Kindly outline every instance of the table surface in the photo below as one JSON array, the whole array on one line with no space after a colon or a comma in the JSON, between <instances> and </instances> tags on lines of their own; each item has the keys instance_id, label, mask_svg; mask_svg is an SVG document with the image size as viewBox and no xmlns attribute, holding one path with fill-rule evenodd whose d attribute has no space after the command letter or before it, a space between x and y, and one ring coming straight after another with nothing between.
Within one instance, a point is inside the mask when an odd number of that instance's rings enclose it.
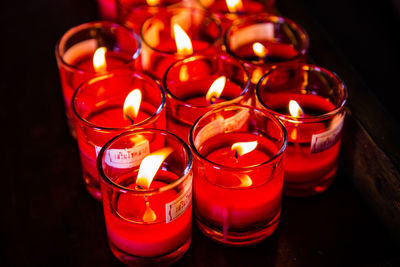
<instances>
[{"instance_id":1,"label":"table surface","mask_svg":"<svg viewBox=\"0 0 400 267\"><path fill-rule=\"evenodd\" d=\"M63 101L54 53L55 43L68 28L98 18L95 0L40 0L23 2L7 1L0 11L0 18L3 24L1 46L1 98L3 103L1 113L3 139L3 163L6 171L2 184L2 211L0 216L2 245L0 264L6 266L121 266L120 262L112 255L108 247L101 204L89 196L83 185L77 143L69 135L65 119ZM284 198L280 225L275 233L265 241L249 247L235 248L223 246L208 239L194 227L192 243L188 252L177 262L177 266L393 266L400 265L399 245L362 198L340 164L337 178L331 187L321 195L303 198ZM319 24L329 36L334 36L338 47L346 47L343 41L346 31L328 32L334 22L326 20L334 17L318 13L323 9L317 1L306 0L296 3L310 12L307 17L301 17L297 11L290 8L292 0L276 0L282 15L289 14L299 22ZM317 45L312 45L312 56L323 56ZM364 70L357 69L361 78L369 76L368 68L364 66ZM379 77L364 80L369 84L379 83ZM350 48L344 52L354 56L348 61L352 63L357 56L352 54ZM389 5L390 1L384 1L378 6ZM338 1L338 5L345 7L345 1ZM392 44L391 38L385 38L385 42ZM336 70L340 75L341 69L340 64ZM385 33L390 34L389 28L385 28ZM379 63L376 57L371 62ZM348 12L343 12L344 16L349 16ZM347 5L355 6L354 1Z\"/></svg>"}]
</instances>

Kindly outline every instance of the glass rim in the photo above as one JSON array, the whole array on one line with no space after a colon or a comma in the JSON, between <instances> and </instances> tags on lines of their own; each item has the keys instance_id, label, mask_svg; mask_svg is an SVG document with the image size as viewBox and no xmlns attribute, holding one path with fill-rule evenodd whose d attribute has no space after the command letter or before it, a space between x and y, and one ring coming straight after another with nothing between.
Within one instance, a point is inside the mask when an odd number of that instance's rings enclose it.
<instances>
[{"instance_id":1,"label":"glass rim","mask_svg":"<svg viewBox=\"0 0 400 267\"><path fill-rule=\"evenodd\" d=\"M306 55L309 48L310 43L308 34L306 30L300 25L294 21L286 17L269 14L260 14L240 19L228 27L222 39L223 46L228 54L245 62L256 65L259 64L265 64L264 60L248 60L243 57L238 55L232 50L228 44L228 35L234 30L243 25L249 22L253 25L270 22L275 23L287 24L288 25L297 32L299 33L301 42L301 49L297 52L296 56L281 62L286 62L294 60Z\"/></svg>"},{"instance_id":2,"label":"glass rim","mask_svg":"<svg viewBox=\"0 0 400 267\"><path fill-rule=\"evenodd\" d=\"M304 123L309 122L320 121L331 117L339 113L344 109L347 102L348 96L347 86L338 75L334 72L319 66L313 64L297 63L296 64L284 65L275 65L268 69L264 74L259 81L256 86L255 93L256 100L266 109L271 113L283 120L288 121L302 122ZM277 70L286 67L290 68L292 67L294 68L301 67L303 70L314 71L325 74L334 80L340 89L343 93L343 99L338 106L334 109L330 111L323 114L310 116L311 117L297 118L290 115L280 113L269 107L261 100L259 89L264 80L272 73Z\"/></svg>"},{"instance_id":3,"label":"glass rim","mask_svg":"<svg viewBox=\"0 0 400 267\"><path fill-rule=\"evenodd\" d=\"M187 7L178 5L176 6L169 6L165 8L166 13L172 10L172 12L179 9L181 10L198 12L203 14L205 18L207 18L214 22L214 23L217 27L218 31L217 37L208 46L204 48L199 50L194 50L193 48L193 52L192 55L195 54L200 53L208 49L216 44L222 37L222 29L218 19L216 18L211 14L202 9L194 7ZM163 51L149 44L144 36L144 32L143 34L145 24L152 19L154 19L156 15L148 18L144 21L140 28L140 38L141 40L147 47L156 52L163 55L167 55L182 56L176 51L173 52Z\"/></svg>"},{"instance_id":4,"label":"glass rim","mask_svg":"<svg viewBox=\"0 0 400 267\"><path fill-rule=\"evenodd\" d=\"M117 190L120 192L128 193L138 195L153 195L161 193L169 190L174 188L183 182L187 178L191 175L191 171L193 167L193 158L190 147L184 142L181 138L174 134L165 130L158 129L152 128L139 128L126 131L115 136L105 143L100 150L96 160L96 166L102 181L112 188L113 190ZM187 162L183 171L179 178L170 183L158 188L150 189L141 189L139 190L123 186L111 180L109 176L105 174L102 166L103 160L103 156L106 150L118 139L128 135L146 133L151 133L159 134L174 139L182 145L183 149L186 153L187 157Z\"/></svg>"},{"instance_id":5,"label":"glass rim","mask_svg":"<svg viewBox=\"0 0 400 267\"><path fill-rule=\"evenodd\" d=\"M165 109L166 103L166 95L161 85L156 80L152 79L147 75L143 73L135 71L130 71L119 75L119 73L115 71L106 74L95 77L83 82L74 92L71 101L71 107L73 115L81 122L87 126L93 129L101 130L116 131L127 130L140 127L147 124L153 120ZM75 103L76 98L78 94L84 87L89 85L93 81L97 82L111 77L126 76L132 77L137 75L142 78L146 78L150 83L154 83L155 87L156 85L160 91L161 95L161 102L156 111L150 116L144 120L134 124L122 127L110 127L100 126L93 123L89 121L82 117L80 113L76 110Z\"/></svg>"},{"instance_id":6,"label":"glass rim","mask_svg":"<svg viewBox=\"0 0 400 267\"><path fill-rule=\"evenodd\" d=\"M232 65L236 63L244 72L244 73L247 78L244 88L242 90L241 94L232 99L224 101L220 103L215 103L208 105L195 105L187 103L183 100L171 92L167 85L167 77L171 69L179 64L183 64L197 60L210 59L212 60L226 56L222 54L216 55L196 55L187 57L176 61L168 67L162 79L164 88L168 96L179 102L183 106L190 108L197 109L203 109L209 107L215 107L223 105L221 104L231 103L238 98L242 97L250 91L250 87L251 81L250 76L247 70L242 63L231 57L226 57L232 64Z\"/></svg>"},{"instance_id":7,"label":"glass rim","mask_svg":"<svg viewBox=\"0 0 400 267\"><path fill-rule=\"evenodd\" d=\"M142 49L142 44L139 35L124 25L120 24L116 22L101 20L97 21L94 21L81 24L73 27L66 31L57 42L55 48L55 54L58 61L63 67L75 72L82 73L89 73L93 74L102 73L107 73L105 72L99 72L87 70L81 68L69 63L65 61L63 56L60 50L62 44L67 42L69 38L78 32L86 29L103 27L104 26L111 28L115 27L116 28L121 28L125 30L132 35L137 44L137 48L128 62L124 63L119 66L113 67L112 70L115 70L124 68L130 64L138 58Z\"/></svg>"},{"instance_id":8,"label":"glass rim","mask_svg":"<svg viewBox=\"0 0 400 267\"><path fill-rule=\"evenodd\" d=\"M228 104L208 111L199 117L193 124L190 130L189 137L189 143L193 153L202 160L203 160L212 165L220 168L226 170L235 172L236 171L247 171L271 164L279 159L283 154L287 147L288 137L286 129L283 124L275 115L268 112L264 110L251 106L236 104L232 105ZM221 164L214 162L208 159L200 153L195 145L194 136L194 131L198 124L201 120L207 117L211 114L224 110L228 110L231 109L246 109L255 111L263 114L274 122L280 128L283 135L283 138L281 146L277 152L269 159L261 163L249 166L243 167L233 167L225 166Z\"/></svg>"},{"instance_id":9,"label":"glass rim","mask_svg":"<svg viewBox=\"0 0 400 267\"><path fill-rule=\"evenodd\" d=\"M265 8L261 10L256 13L249 13L249 11L247 10L242 11L230 12L227 7L227 10L223 11L213 11L213 13L220 17L221 16L230 15L228 14L235 15L239 15L246 14L244 15L256 14L260 14L265 12ZM195 0L195 2L199 4L200 7L207 10L214 2L209 6L205 6L201 0ZM255 2L259 2L260 4L264 4L261 2L257 1ZM247 2L248 1L244 0L243 2Z\"/></svg>"}]
</instances>

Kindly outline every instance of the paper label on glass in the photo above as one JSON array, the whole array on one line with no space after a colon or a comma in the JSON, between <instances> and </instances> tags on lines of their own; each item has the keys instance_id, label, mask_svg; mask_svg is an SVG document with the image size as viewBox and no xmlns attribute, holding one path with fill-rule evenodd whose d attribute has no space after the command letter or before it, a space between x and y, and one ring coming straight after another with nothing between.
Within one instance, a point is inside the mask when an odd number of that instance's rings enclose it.
<instances>
[{"instance_id":1,"label":"paper label on glass","mask_svg":"<svg viewBox=\"0 0 400 267\"><path fill-rule=\"evenodd\" d=\"M224 125L223 120L224 122L223 116L219 117L213 121L212 121L203 127L198 133L195 139L195 145L197 148L206 140L221 133L223 133L224 129Z\"/></svg>"},{"instance_id":2,"label":"paper label on glass","mask_svg":"<svg viewBox=\"0 0 400 267\"><path fill-rule=\"evenodd\" d=\"M69 64L73 64L75 60L83 55L89 54L94 52L98 46L98 43L96 39L90 39L78 43L73 46L66 51L63 57L64 61L68 63Z\"/></svg>"},{"instance_id":3,"label":"paper label on glass","mask_svg":"<svg viewBox=\"0 0 400 267\"><path fill-rule=\"evenodd\" d=\"M112 167L124 169L125 168L130 168L134 167L139 166L144 157L146 157L150 152L149 144L148 140L145 140L131 148L119 149L110 149L106 150L105 157L104 159L106 164ZM96 152L96 157L102 147L95 146Z\"/></svg>"},{"instance_id":4,"label":"paper label on glass","mask_svg":"<svg viewBox=\"0 0 400 267\"><path fill-rule=\"evenodd\" d=\"M311 153L317 153L326 150L331 147L337 142L340 137L340 134L343 127L344 121L344 115L342 115L333 120L331 125L331 129L325 132L317 134L312 135L311 146L310 154Z\"/></svg>"},{"instance_id":5,"label":"paper label on glass","mask_svg":"<svg viewBox=\"0 0 400 267\"><path fill-rule=\"evenodd\" d=\"M238 112L238 113L224 120L224 130L225 132L229 132L237 130L243 127L243 126L247 121L250 115L248 110L245 109Z\"/></svg>"},{"instance_id":6,"label":"paper label on glass","mask_svg":"<svg viewBox=\"0 0 400 267\"><path fill-rule=\"evenodd\" d=\"M165 209L166 207L166 223L168 223L174 220L184 213L184 212L188 207L190 204L192 200L192 176L193 175L189 174L191 176L186 179L182 193L178 198L166 204Z\"/></svg>"},{"instance_id":7,"label":"paper label on glass","mask_svg":"<svg viewBox=\"0 0 400 267\"><path fill-rule=\"evenodd\" d=\"M262 40L269 41L274 41L274 27L273 23L268 22L266 23L262 23L249 26L239 30L232 35L230 39L230 48L235 51L238 47L254 42Z\"/></svg>"}]
</instances>

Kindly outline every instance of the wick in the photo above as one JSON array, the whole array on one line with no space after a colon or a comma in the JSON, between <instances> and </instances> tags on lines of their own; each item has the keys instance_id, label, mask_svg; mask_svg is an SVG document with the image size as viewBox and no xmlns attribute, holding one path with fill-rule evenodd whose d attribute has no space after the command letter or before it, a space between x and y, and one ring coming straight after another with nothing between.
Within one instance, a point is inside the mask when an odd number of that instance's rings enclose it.
<instances>
[{"instance_id":1,"label":"wick","mask_svg":"<svg viewBox=\"0 0 400 267\"><path fill-rule=\"evenodd\" d=\"M129 120L132 126L134 123L134 122L132 118L128 115L125 115Z\"/></svg>"},{"instance_id":2,"label":"wick","mask_svg":"<svg viewBox=\"0 0 400 267\"><path fill-rule=\"evenodd\" d=\"M142 186L138 185L137 186L136 184L135 189L144 189Z\"/></svg>"},{"instance_id":3,"label":"wick","mask_svg":"<svg viewBox=\"0 0 400 267\"><path fill-rule=\"evenodd\" d=\"M210 102L211 105L214 104L215 100L216 102L216 97L211 97Z\"/></svg>"},{"instance_id":4,"label":"wick","mask_svg":"<svg viewBox=\"0 0 400 267\"><path fill-rule=\"evenodd\" d=\"M239 150L235 150L235 151L234 155L237 160L239 156L238 151Z\"/></svg>"}]
</instances>

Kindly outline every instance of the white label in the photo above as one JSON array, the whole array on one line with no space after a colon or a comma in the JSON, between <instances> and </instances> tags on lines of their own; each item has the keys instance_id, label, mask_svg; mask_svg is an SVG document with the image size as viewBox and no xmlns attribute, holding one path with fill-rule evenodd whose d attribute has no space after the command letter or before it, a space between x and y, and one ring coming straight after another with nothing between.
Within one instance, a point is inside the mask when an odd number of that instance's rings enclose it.
<instances>
[{"instance_id":1,"label":"white label","mask_svg":"<svg viewBox=\"0 0 400 267\"><path fill-rule=\"evenodd\" d=\"M203 127L198 133L195 139L195 145L197 148L206 140L223 132L224 128L223 127L223 117L218 117L216 120L212 121Z\"/></svg>"},{"instance_id":2,"label":"white label","mask_svg":"<svg viewBox=\"0 0 400 267\"><path fill-rule=\"evenodd\" d=\"M89 54L90 53L94 53L94 52L98 46L97 40L95 39L89 39L76 44L70 48L66 51L63 57L65 62L72 64L75 59L83 55Z\"/></svg>"},{"instance_id":3,"label":"white label","mask_svg":"<svg viewBox=\"0 0 400 267\"><path fill-rule=\"evenodd\" d=\"M241 128L247 121L250 115L248 110L247 109L243 109L245 110L240 111L236 114L231 117L224 120L224 132L229 131L229 132L237 130Z\"/></svg>"},{"instance_id":4,"label":"white label","mask_svg":"<svg viewBox=\"0 0 400 267\"><path fill-rule=\"evenodd\" d=\"M328 130L328 131L317 134L312 135L311 146L310 154L311 153L317 153L326 150L335 144L339 138L344 122L344 115L342 115L332 121L331 129Z\"/></svg>"},{"instance_id":5,"label":"white label","mask_svg":"<svg viewBox=\"0 0 400 267\"><path fill-rule=\"evenodd\" d=\"M134 167L139 166L144 157L146 157L150 152L149 144L148 140L144 140L144 141L131 148L119 149L108 149L104 155L105 163L110 166L116 168L130 168ZM96 152L96 157L100 151L101 147L95 146Z\"/></svg>"},{"instance_id":6,"label":"white label","mask_svg":"<svg viewBox=\"0 0 400 267\"><path fill-rule=\"evenodd\" d=\"M192 176L193 175L189 174L190 175L185 182L187 183L184 186L183 193L176 199L166 204L165 209L166 207L166 223L168 223L174 220L184 213L184 212L190 204L192 200Z\"/></svg>"},{"instance_id":7,"label":"white label","mask_svg":"<svg viewBox=\"0 0 400 267\"><path fill-rule=\"evenodd\" d=\"M234 50L241 46L245 44L251 43L258 40L265 40L270 41L274 40L274 27L273 23L260 23L262 24L257 24L249 26L245 28L238 30L235 34L231 36L230 43L230 47L233 51Z\"/></svg>"}]
</instances>

